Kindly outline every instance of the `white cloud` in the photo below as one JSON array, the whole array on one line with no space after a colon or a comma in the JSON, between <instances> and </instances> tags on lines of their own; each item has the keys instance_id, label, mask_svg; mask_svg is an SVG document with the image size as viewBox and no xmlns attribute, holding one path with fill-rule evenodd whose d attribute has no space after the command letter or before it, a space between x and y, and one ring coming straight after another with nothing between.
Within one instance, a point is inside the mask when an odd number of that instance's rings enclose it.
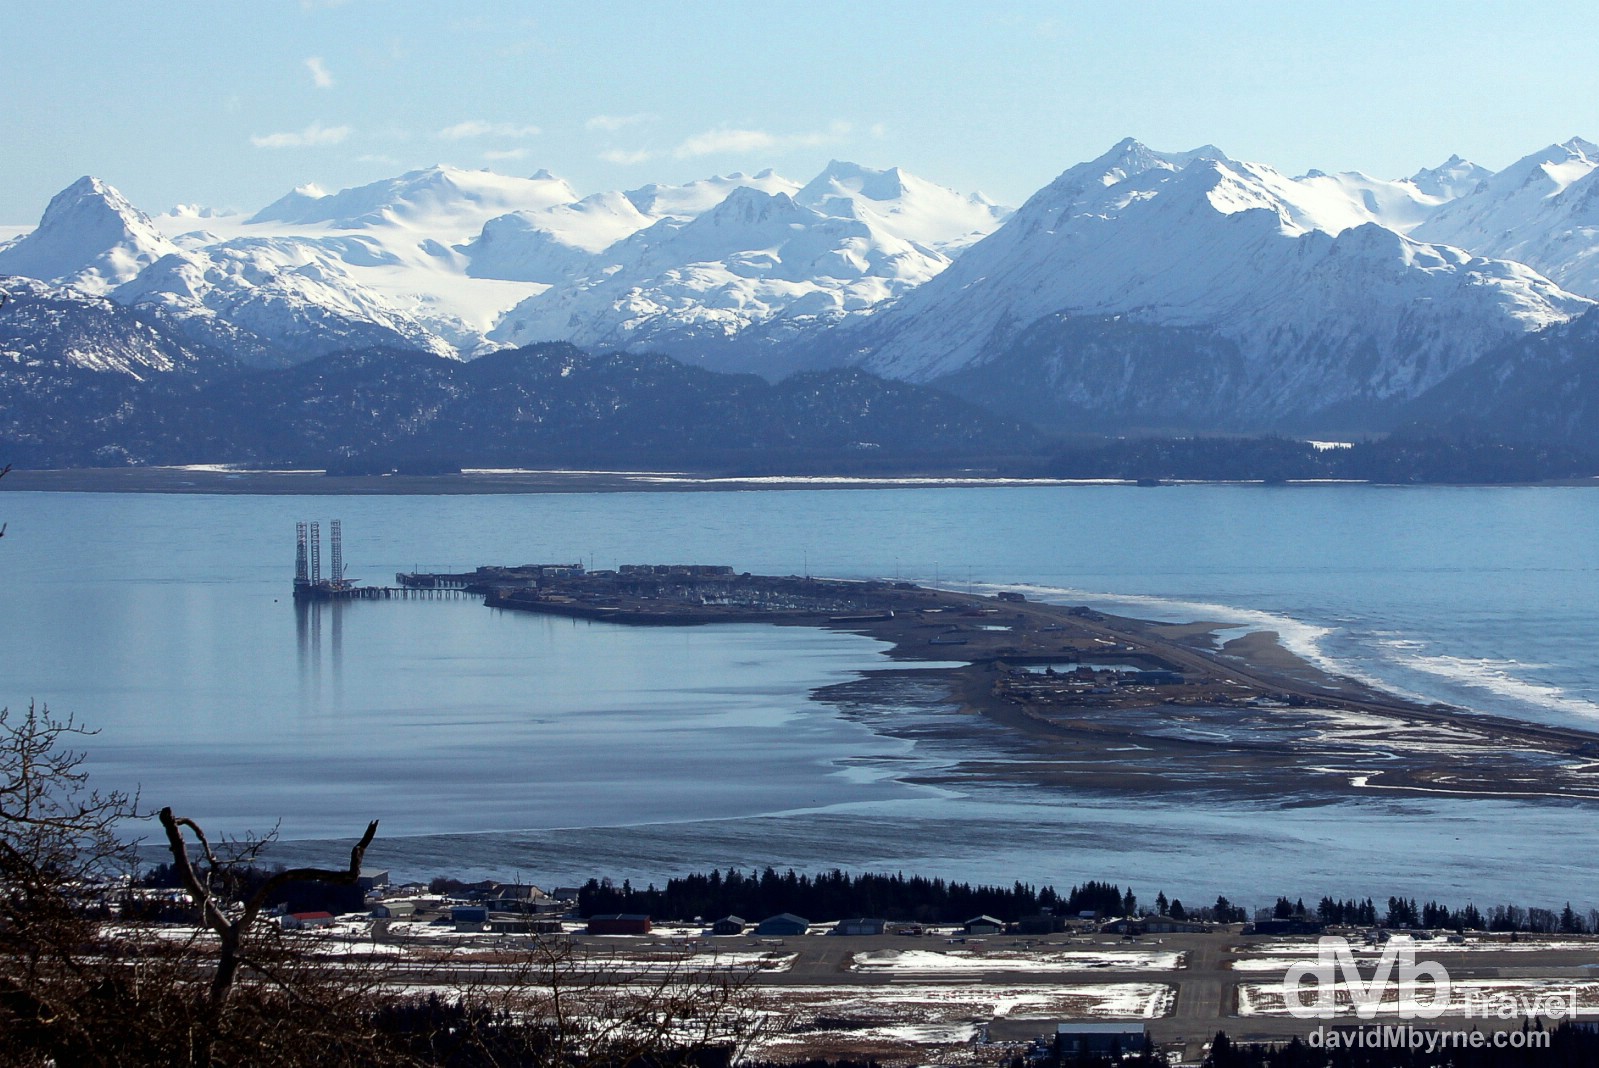
<instances>
[{"instance_id":1,"label":"white cloud","mask_svg":"<svg viewBox=\"0 0 1599 1068\"><path fill-rule=\"evenodd\" d=\"M607 150L599 153L599 158L603 161L615 164L626 165L635 165L655 158L656 154L646 150L631 151L615 150Z\"/></svg>"},{"instance_id":2,"label":"white cloud","mask_svg":"<svg viewBox=\"0 0 1599 1068\"><path fill-rule=\"evenodd\" d=\"M346 140L352 131L350 126L346 125L327 127L318 122L313 122L303 130L298 132L281 132L264 135L251 135L250 140L251 144L259 148L283 148L338 144Z\"/></svg>"},{"instance_id":3,"label":"white cloud","mask_svg":"<svg viewBox=\"0 0 1599 1068\"><path fill-rule=\"evenodd\" d=\"M840 121L830 124L827 130L788 135L774 135L765 131L722 127L691 137L679 144L673 154L678 158L691 158L715 154L749 152L763 150L784 151L800 147L814 147L842 140L854 131L850 123Z\"/></svg>"},{"instance_id":4,"label":"white cloud","mask_svg":"<svg viewBox=\"0 0 1599 1068\"><path fill-rule=\"evenodd\" d=\"M520 125L509 123L491 123L481 120L466 120L440 130L437 135L441 139L456 140L488 136L507 138L524 138L538 135L542 132L539 127L531 125Z\"/></svg>"},{"instance_id":5,"label":"white cloud","mask_svg":"<svg viewBox=\"0 0 1599 1068\"><path fill-rule=\"evenodd\" d=\"M614 132L629 126L649 121L653 116L643 113L624 116L597 115L587 120L584 126L588 129L609 132Z\"/></svg>"},{"instance_id":6,"label":"white cloud","mask_svg":"<svg viewBox=\"0 0 1599 1068\"><path fill-rule=\"evenodd\" d=\"M525 147L505 150L487 150L483 152L483 158L490 161L519 160L527 157L531 153Z\"/></svg>"},{"instance_id":7,"label":"white cloud","mask_svg":"<svg viewBox=\"0 0 1599 1068\"><path fill-rule=\"evenodd\" d=\"M318 88L331 88L334 84L334 78L328 70L322 57L318 56L312 56L304 60L304 64L311 75L314 85Z\"/></svg>"},{"instance_id":8,"label":"white cloud","mask_svg":"<svg viewBox=\"0 0 1599 1068\"><path fill-rule=\"evenodd\" d=\"M674 149L674 155L681 159L721 153L744 152L771 148L777 144L777 139L767 132L757 130L718 128L687 139Z\"/></svg>"}]
</instances>

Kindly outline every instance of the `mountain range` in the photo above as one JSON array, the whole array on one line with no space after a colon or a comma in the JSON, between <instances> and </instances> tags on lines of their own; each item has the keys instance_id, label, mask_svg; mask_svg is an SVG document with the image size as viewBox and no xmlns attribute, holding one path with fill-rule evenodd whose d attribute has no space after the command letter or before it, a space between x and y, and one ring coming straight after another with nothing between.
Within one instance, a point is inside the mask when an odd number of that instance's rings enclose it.
<instances>
[{"instance_id":1,"label":"mountain range","mask_svg":"<svg viewBox=\"0 0 1599 1068\"><path fill-rule=\"evenodd\" d=\"M16 297L0 314L0 388L10 404L46 389L65 396L91 376L223 378L296 366L354 350L412 351L449 364L558 341L600 353L663 354L683 363L778 380L796 371L852 367L879 378L942 390L1051 431L1374 433L1413 423L1490 427L1500 434L1581 435L1592 420L1564 411L1587 405L1583 364L1599 286L1599 147L1576 137L1493 172L1458 158L1394 181L1356 173L1287 175L1263 164L1234 160L1215 147L1161 153L1130 139L1066 171L1014 211L903 172L836 161L804 184L767 171L583 196L544 170L525 178L439 166L332 193L306 186L249 215L185 206L148 216L102 180L85 176L52 199L36 227L0 247L0 284ZM1530 404L1544 406L1524 421L1493 399Z\"/></svg>"}]
</instances>

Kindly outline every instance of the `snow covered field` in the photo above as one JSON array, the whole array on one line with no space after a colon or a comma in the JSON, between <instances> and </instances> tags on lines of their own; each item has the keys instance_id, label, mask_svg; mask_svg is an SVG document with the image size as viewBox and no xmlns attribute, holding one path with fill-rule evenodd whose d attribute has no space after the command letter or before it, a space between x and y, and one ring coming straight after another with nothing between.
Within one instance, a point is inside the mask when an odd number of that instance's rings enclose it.
<instances>
[{"instance_id":1,"label":"snow covered field","mask_svg":"<svg viewBox=\"0 0 1599 1068\"><path fill-rule=\"evenodd\" d=\"M1473 953L1585 952L1591 954L1593 961L1599 964L1599 941L1566 939L1537 940L1524 937L1515 942L1496 940L1472 939L1462 942L1450 942L1443 939L1413 941L1402 936L1390 940L1388 944L1412 946L1417 958ZM1314 940L1263 943L1247 946L1233 964L1235 971L1258 971L1283 970L1297 961L1316 958L1317 946ZM1351 941L1349 950L1357 960L1377 960L1384 954L1384 946L1359 944Z\"/></svg>"},{"instance_id":2,"label":"snow covered field","mask_svg":"<svg viewBox=\"0 0 1599 1068\"><path fill-rule=\"evenodd\" d=\"M829 1006L829 1012L889 1013L901 1019L924 1018L953 1014L998 1018L1046 1016L1151 1019L1167 1015L1175 1003L1175 988L1164 983L1060 984L982 984L960 985L899 983L868 988L833 986L782 988L779 998L814 999Z\"/></svg>"},{"instance_id":3,"label":"snow covered field","mask_svg":"<svg viewBox=\"0 0 1599 1068\"><path fill-rule=\"evenodd\" d=\"M1549 978L1521 979L1455 979L1450 984L1450 998L1447 1015L1466 1016L1469 1009L1475 1018L1492 1018L1502 1006L1524 1016L1529 1008L1541 1016L1553 1016L1567 1005L1575 1005L1577 1015L1585 1017L1599 1016L1599 980L1569 980ZM1243 1016L1291 1016L1280 983L1240 983L1238 989L1238 1015ZM1385 987L1379 1018L1393 1020L1401 1010L1410 1011L1427 1007L1431 987L1424 983L1419 985L1419 999L1400 1002L1398 983L1390 983ZM1354 1017L1354 1006L1340 990L1336 1012L1341 1017Z\"/></svg>"},{"instance_id":4,"label":"snow covered field","mask_svg":"<svg viewBox=\"0 0 1599 1068\"><path fill-rule=\"evenodd\" d=\"M897 950L888 949L855 953L851 968L856 972L901 975L971 975L1000 972L1071 972L1107 969L1122 971L1168 971L1182 966L1183 953L1106 950L1048 951L1029 954L999 953L977 953L970 951Z\"/></svg>"}]
</instances>

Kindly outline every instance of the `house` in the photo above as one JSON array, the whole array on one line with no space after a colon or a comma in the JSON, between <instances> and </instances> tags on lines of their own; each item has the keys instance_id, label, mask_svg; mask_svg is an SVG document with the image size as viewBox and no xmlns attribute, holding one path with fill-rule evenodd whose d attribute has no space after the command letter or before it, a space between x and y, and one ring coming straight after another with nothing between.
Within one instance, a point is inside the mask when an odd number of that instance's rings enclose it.
<instances>
[{"instance_id":1,"label":"house","mask_svg":"<svg viewBox=\"0 0 1599 1068\"><path fill-rule=\"evenodd\" d=\"M1066 918L1046 910L1034 915L1024 917L1019 921L1018 928L1019 933L1031 935L1049 934L1062 932L1066 930Z\"/></svg>"},{"instance_id":2,"label":"house","mask_svg":"<svg viewBox=\"0 0 1599 1068\"><path fill-rule=\"evenodd\" d=\"M651 917L641 914L607 914L590 916L587 926L587 933L593 935L639 935L648 934L652 931Z\"/></svg>"},{"instance_id":3,"label":"house","mask_svg":"<svg viewBox=\"0 0 1599 1068\"><path fill-rule=\"evenodd\" d=\"M370 914L373 918L388 919L407 919L413 917L416 911L416 905L414 901L403 899L376 902Z\"/></svg>"},{"instance_id":4,"label":"house","mask_svg":"<svg viewBox=\"0 0 1599 1068\"><path fill-rule=\"evenodd\" d=\"M1213 929L1212 925L1196 921L1180 920L1164 915L1117 919L1100 926L1101 932L1129 935L1140 935L1152 933L1204 933Z\"/></svg>"},{"instance_id":5,"label":"house","mask_svg":"<svg viewBox=\"0 0 1599 1068\"><path fill-rule=\"evenodd\" d=\"M715 921L711 926L711 934L718 936L742 935L749 925L748 921L734 915L730 915Z\"/></svg>"},{"instance_id":6,"label":"house","mask_svg":"<svg viewBox=\"0 0 1599 1068\"><path fill-rule=\"evenodd\" d=\"M364 892L388 886L390 882L390 873L386 870L370 870L363 868L360 872L357 883L358 888Z\"/></svg>"},{"instance_id":7,"label":"house","mask_svg":"<svg viewBox=\"0 0 1599 1068\"><path fill-rule=\"evenodd\" d=\"M888 921L882 919L862 918L844 920L837 923L829 933L833 935L856 936L869 936L886 934Z\"/></svg>"},{"instance_id":8,"label":"house","mask_svg":"<svg viewBox=\"0 0 1599 1068\"><path fill-rule=\"evenodd\" d=\"M284 916L281 922L282 928L286 930L299 930L332 927L335 922L335 918L331 913L324 911L291 913Z\"/></svg>"},{"instance_id":9,"label":"house","mask_svg":"<svg viewBox=\"0 0 1599 1068\"><path fill-rule=\"evenodd\" d=\"M498 884L483 895L483 903L493 911L536 913L548 913L564 911L564 903L559 901L535 885L527 884Z\"/></svg>"},{"instance_id":10,"label":"house","mask_svg":"<svg viewBox=\"0 0 1599 1068\"><path fill-rule=\"evenodd\" d=\"M783 913L766 918L756 927L755 935L763 937L799 936L808 933L810 921L791 913Z\"/></svg>"},{"instance_id":11,"label":"house","mask_svg":"<svg viewBox=\"0 0 1599 1068\"><path fill-rule=\"evenodd\" d=\"M962 925L964 932L968 935L992 935L1004 933L1005 927L1004 921L985 914L970 919Z\"/></svg>"},{"instance_id":12,"label":"house","mask_svg":"<svg viewBox=\"0 0 1599 1068\"><path fill-rule=\"evenodd\" d=\"M1104 1055L1114 1053L1128 1054L1142 1052L1147 1042L1144 1024L1125 1022L1099 1022L1095 1023L1061 1023L1057 1025L1055 1047L1057 1064L1066 1064L1084 1054Z\"/></svg>"}]
</instances>

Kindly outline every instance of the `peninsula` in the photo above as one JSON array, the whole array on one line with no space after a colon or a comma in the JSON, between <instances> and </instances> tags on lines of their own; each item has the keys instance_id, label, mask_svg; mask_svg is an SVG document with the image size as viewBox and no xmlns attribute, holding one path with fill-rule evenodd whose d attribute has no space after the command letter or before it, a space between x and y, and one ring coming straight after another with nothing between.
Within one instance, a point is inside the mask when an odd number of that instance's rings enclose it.
<instances>
[{"instance_id":1,"label":"peninsula","mask_svg":"<svg viewBox=\"0 0 1599 1068\"><path fill-rule=\"evenodd\" d=\"M885 655L900 665L816 692L819 699L841 702L890 691L897 682L935 677L949 689L943 717L871 724L885 733L951 742L964 755L937 773L918 773L913 781L949 784L965 781L1018 782L1099 793L1158 794L1195 791L1312 804L1381 792L1497 797L1599 798L1599 735L1570 728L1522 722L1451 706L1421 704L1321 670L1282 648L1270 631L1217 640L1229 624L1158 622L1111 615L1087 607L1040 603L1013 589L982 595L895 581L752 575L724 565L625 565L615 570L589 571L578 564L480 567L467 572L398 574L399 589L479 593L488 607L631 625L675 626L758 622L848 630L891 644ZM980 727L990 746L963 746Z\"/></svg>"}]
</instances>

